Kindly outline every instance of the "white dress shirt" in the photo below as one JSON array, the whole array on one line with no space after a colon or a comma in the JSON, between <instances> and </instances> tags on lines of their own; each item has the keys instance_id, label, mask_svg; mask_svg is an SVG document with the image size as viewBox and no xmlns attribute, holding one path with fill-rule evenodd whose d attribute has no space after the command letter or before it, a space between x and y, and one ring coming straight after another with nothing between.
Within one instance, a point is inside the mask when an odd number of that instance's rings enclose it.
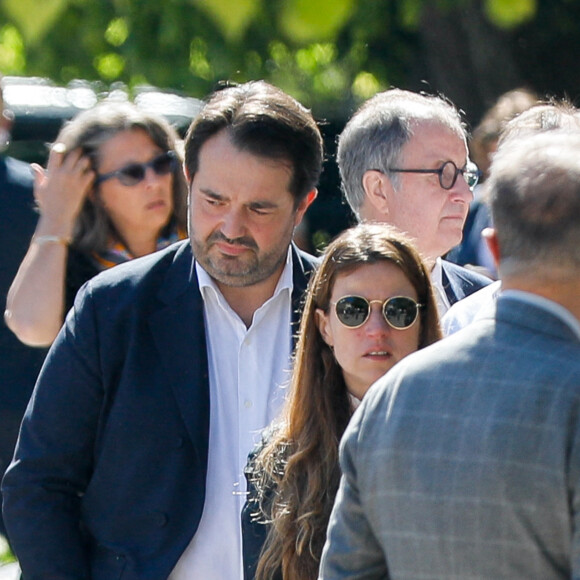
<instances>
[{"instance_id":1,"label":"white dress shirt","mask_svg":"<svg viewBox=\"0 0 580 580\"><path fill-rule=\"evenodd\" d=\"M246 484L243 471L249 453L259 441L261 431L277 416L280 411L289 377L292 342L291 330L292 256L289 249L287 261L273 296L255 312L249 329L230 307L210 276L196 262L196 268L204 304L209 370L210 402L210 425L208 467L204 511L197 531L170 576L168 580L202 579L221 580L243 580L240 513L245 501Z\"/></svg>"},{"instance_id":2,"label":"white dress shirt","mask_svg":"<svg viewBox=\"0 0 580 580\"><path fill-rule=\"evenodd\" d=\"M580 321L568 310L555 302L536 294L519 290L511 290L501 291L501 281L496 281L454 305L445 316L442 321L442 327L445 337L469 325L481 315L485 315L501 293L507 296L512 296L522 301L527 302L550 312L555 316L561 319L580 339Z\"/></svg>"},{"instance_id":3,"label":"white dress shirt","mask_svg":"<svg viewBox=\"0 0 580 580\"><path fill-rule=\"evenodd\" d=\"M467 326L478 317L479 313L487 310L489 304L493 304L501 291L501 281L495 281L454 304L441 319L441 326L444 336L448 336L458 331Z\"/></svg>"}]
</instances>

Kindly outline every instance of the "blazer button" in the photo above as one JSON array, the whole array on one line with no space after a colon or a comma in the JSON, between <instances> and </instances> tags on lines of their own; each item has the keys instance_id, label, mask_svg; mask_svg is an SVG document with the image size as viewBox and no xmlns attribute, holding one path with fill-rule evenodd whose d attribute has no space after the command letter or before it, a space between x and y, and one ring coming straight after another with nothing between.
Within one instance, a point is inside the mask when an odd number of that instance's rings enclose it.
<instances>
[{"instance_id":1,"label":"blazer button","mask_svg":"<svg viewBox=\"0 0 580 580\"><path fill-rule=\"evenodd\" d=\"M185 438L182 436L178 436L175 440L174 444L174 448L179 449L183 448L183 447L185 443Z\"/></svg>"}]
</instances>

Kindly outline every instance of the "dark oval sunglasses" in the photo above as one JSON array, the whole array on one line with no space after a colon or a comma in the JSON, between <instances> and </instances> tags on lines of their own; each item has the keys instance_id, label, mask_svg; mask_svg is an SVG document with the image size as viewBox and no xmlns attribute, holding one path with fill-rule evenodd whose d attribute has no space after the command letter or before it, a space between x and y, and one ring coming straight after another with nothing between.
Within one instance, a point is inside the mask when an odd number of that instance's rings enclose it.
<instances>
[{"instance_id":1,"label":"dark oval sunglasses","mask_svg":"<svg viewBox=\"0 0 580 580\"><path fill-rule=\"evenodd\" d=\"M410 297L400 296L391 297L385 300L369 300L360 296L346 296L332 303L335 307L335 312L340 323L349 328L358 328L365 324L370 316L371 306L374 302L382 305L382 313L387 324L393 328L399 330L403 330L412 326L416 321L418 317L419 311L424 305L418 303Z\"/></svg>"},{"instance_id":2,"label":"dark oval sunglasses","mask_svg":"<svg viewBox=\"0 0 580 580\"><path fill-rule=\"evenodd\" d=\"M121 184L128 186L132 186L136 185L145 179L147 168L151 168L158 176L166 175L174 171L177 165L177 157L173 151L169 151L159 155L148 162L144 163L131 163L117 170L97 176L95 184L99 184L111 178L117 178Z\"/></svg>"}]
</instances>

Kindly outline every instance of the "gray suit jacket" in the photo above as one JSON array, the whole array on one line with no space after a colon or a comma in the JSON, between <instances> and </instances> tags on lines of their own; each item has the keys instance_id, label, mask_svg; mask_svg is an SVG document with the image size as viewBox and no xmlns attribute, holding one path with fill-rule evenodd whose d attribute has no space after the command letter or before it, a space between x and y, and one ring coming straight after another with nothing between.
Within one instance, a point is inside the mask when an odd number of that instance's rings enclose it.
<instances>
[{"instance_id":1,"label":"gray suit jacket","mask_svg":"<svg viewBox=\"0 0 580 580\"><path fill-rule=\"evenodd\" d=\"M372 388L350 423L341 445L342 481L331 520L321 568L322 579L476 579L543 580L580 578L580 339L566 324L546 310L509 296L501 296L491 314L458 333L406 358Z\"/></svg>"}]
</instances>

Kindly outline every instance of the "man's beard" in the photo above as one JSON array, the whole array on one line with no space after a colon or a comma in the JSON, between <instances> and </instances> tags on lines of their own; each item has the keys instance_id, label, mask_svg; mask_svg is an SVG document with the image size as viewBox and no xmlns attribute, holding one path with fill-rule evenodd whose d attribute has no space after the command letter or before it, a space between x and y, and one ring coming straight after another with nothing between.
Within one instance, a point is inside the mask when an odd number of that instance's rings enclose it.
<instances>
[{"instance_id":1,"label":"man's beard","mask_svg":"<svg viewBox=\"0 0 580 580\"><path fill-rule=\"evenodd\" d=\"M220 232L213 232L205 242L201 242L192 235L191 240L192 247L195 258L211 277L218 282L227 286L238 287L245 287L253 285L265 280L274 274L286 260L290 239L282 241L268 253L261 252L257 244L251 237L247 236L234 239L229 239ZM232 245L237 245L247 248L246 252L238 256L227 256L214 249L215 243L222 241Z\"/></svg>"}]
</instances>

